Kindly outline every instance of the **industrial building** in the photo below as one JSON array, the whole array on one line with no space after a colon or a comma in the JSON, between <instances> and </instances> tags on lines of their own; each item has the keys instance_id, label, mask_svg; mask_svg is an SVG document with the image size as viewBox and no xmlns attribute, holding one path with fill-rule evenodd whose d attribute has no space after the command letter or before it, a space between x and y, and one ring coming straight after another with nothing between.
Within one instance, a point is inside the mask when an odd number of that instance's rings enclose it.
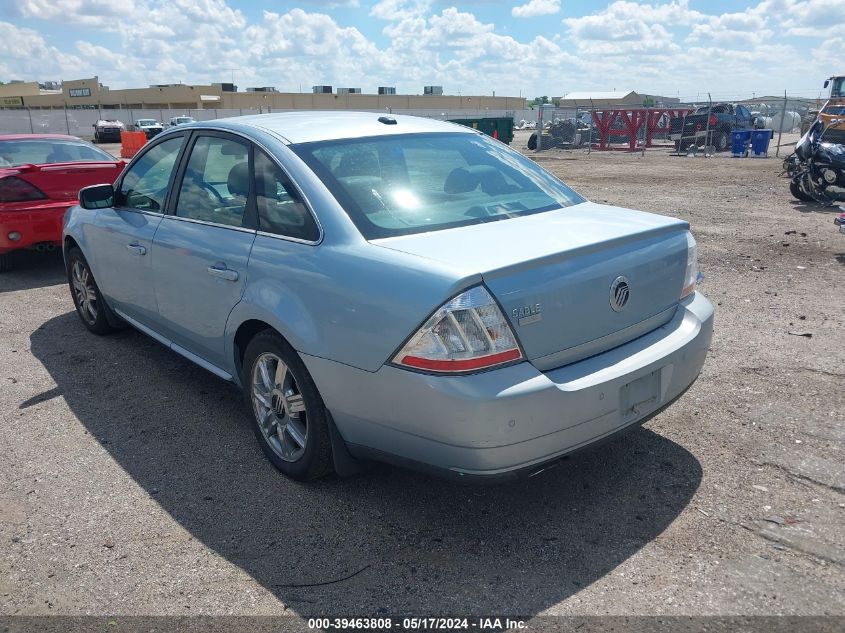
<instances>
[{"instance_id":1,"label":"industrial building","mask_svg":"<svg viewBox=\"0 0 845 633\"><path fill-rule=\"evenodd\" d=\"M272 87L252 88L240 93L233 84L220 83L208 85L164 84L141 88L111 90L100 83L98 77L63 81L58 90L45 90L36 82L16 82L0 86L0 108L172 109L279 110L309 109L406 110L441 110L445 111L468 110L514 111L526 109L526 99L519 97L476 96L460 96L442 95L442 86L424 86L424 95L397 95L392 87L378 87L378 94L362 94L358 88L347 88L332 92L332 86L314 86L313 92L301 93L278 92Z\"/></svg>"}]
</instances>

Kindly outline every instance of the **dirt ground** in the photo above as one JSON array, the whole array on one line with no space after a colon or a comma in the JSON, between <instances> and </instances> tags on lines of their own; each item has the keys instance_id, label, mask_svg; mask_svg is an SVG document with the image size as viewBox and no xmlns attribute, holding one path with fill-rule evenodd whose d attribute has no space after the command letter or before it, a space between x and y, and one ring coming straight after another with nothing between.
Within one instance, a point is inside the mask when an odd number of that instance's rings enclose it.
<instances>
[{"instance_id":1,"label":"dirt ground","mask_svg":"<svg viewBox=\"0 0 845 633\"><path fill-rule=\"evenodd\" d=\"M87 334L73 312L59 257L30 257L0 282L0 614L422 614L845 614L845 323L845 236L835 230L832 211L792 200L777 159L681 158L656 149L640 154L549 151L537 160L592 200L688 219L699 244L705 292L718 307L712 350L700 379L676 405L624 439L580 455L530 480L492 487L465 486L385 466L355 478L300 485L281 477L260 454L236 390L131 329L106 339Z\"/></svg>"}]
</instances>

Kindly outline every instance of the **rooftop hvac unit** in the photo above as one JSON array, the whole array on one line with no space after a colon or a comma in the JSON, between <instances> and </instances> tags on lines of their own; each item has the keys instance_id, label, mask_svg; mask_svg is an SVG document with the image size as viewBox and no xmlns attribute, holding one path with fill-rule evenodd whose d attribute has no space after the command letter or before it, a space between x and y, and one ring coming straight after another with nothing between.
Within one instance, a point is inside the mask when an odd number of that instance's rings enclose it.
<instances>
[{"instance_id":1,"label":"rooftop hvac unit","mask_svg":"<svg viewBox=\"0 0 845 633\"><path fill-rule=\"evenodd\" d=\"M332 94L332 85L317 85L312 87L313 93L318 94Z\"/></svg>"},{"instance_id":2,"label":"rooftop hvac unit","mask_svg":"<svg viewBox=\"0 0 845 633\"><path fill-rule=\"evenodd\" d=\"M361 94L361 88L338 88L337 91L338 94Z\"/></svg>"},{"instance_id":3,"label":"rooftop hvac unit","mask_svg":"<svg viewBox=\"0 0 845 633\"><path fill-rule=\"evenodd\" d=\"M424 95L443 95L443 86L424 86Z\"/></svg>"},{"instance_id":4,"label":"rooftop hvac unit","mask_svg":"<svg viewBox=\"0 0 845 633\"><path fill-rule=\"evenodd\" d=\"M380 86L382 87L378 87L378 94L381 95L395 95L396 93L396 88L394 87L390 87Z\"/></svg>"}]
</instances>

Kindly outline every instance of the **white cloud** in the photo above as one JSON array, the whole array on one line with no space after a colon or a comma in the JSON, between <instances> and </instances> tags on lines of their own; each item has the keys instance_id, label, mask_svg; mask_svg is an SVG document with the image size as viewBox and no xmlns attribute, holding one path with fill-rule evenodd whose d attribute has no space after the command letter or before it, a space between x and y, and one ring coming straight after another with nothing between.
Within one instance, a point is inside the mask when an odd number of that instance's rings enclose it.
<instances>
[{"instance_id":1,"label":"white cloud","mask_svg":"<svg viewBox=\"0 0 845 633\"><path fill-rule=\"evenodd\" d=\"M777 16L783 27L783 33L788 36L817 37L833 36L841 34L845 20L845 0L772 0L762 2L760 7Z\"/></svg>"},{"instance_id":2,"label":"white cloud","mask_svg":"<svg viewBox=\"0 0 845 633\"><path fill-rule=\"evenodd\" d=\"M19 27L7 22L0 22L0 76L9 79L14 78L31 81L39 78L68 76L68 73L77 73L76 69L83 65L81 60L73 55L67 54L48 44L40 33L32 29Z\"/></svg>"},{"instance_id":3,"label":"white cloud","mask_svg":"<svg viewBox=\"0 0 845 633\"><path fill-rule=\"evenodd\" d=\"M335 5L349 6L360 0L304 0L304 8L265 11L257 17L239 11L227 0L0 0L0 13L13 17L0 25L0 79L69 79L96 75L113 88L180 81L198 84L232 80L240 86L273 85L285 92L322 83L373 90L380 85L395 85L399 92L420 93L424 84L443 84L446 93L560 95L570 90L632 88L642 92L693 95L698 91L811 89L836 70L829 66L844 47L837 30L845 21L845 0L752 0L756 5L726 13L707 13L703 2L691 8L688 0L617 0L584 16L563 18L564 29L552 38L509 34L514 22L481 20L466 2L460 10L441 0L373 0L352 19L330 10ZM513 16L575 5L552 0L511 0ZM73 39L46 38L48 23L53 34L67 23ZM374 23L382 29L379 39L367 36ZM812 35L811 44L794 38ZM520 25L520 33L534 23ZM129 19L140 12L144 19Z\"/></svg>"},{"instance_id":4,"label":"white cloud","mask_svg":"<svg viewBox=\"0 0 845 633\"><path fill-rule=\"evenodd\" d=\"M560 11L560 0L531 0L523 5L516 6L512 8L511 13L513 17L522 18L527 18L555 14Z\"/></svg>"},{"instance_id":5,"label":"white cloud","mask_svg":"<svg viewBox=\"0 0 845 633\"><path fill-rule=\"evenodd\" d=\"M79 25L112 31L117 30L124 19L135 11L145 11L145 2L134 2L130 0L14 0L9 9L13 16L31 19L44 20L60 20L65 23Z\"/></svg>"},{"instance_id":6,"label":"white cloud","mask_svg":"<svg viewBox=\"0 0 845 633\"><path fill-rule=\"evenodd\" d=\"M772 35L772 31L768 29L766 17L758 12L748 10L743 12L727 13L717 16L710 16L698 24L694 25L688 38L688 42L732 45L742 48L759 45L761 41L769 39Z\"/></svg>"},{"instance_id":7,"label":"white cloud","mask_svg":"<svg viewBox=\"0 0 845 633\"><path fill-rule=\"evenodd\" d=\"M394 21L423 16L428 13L433 3L433 0L380 0L370 9L370 16L380 19L390 21Z\"/></svg>"}]
</instances>

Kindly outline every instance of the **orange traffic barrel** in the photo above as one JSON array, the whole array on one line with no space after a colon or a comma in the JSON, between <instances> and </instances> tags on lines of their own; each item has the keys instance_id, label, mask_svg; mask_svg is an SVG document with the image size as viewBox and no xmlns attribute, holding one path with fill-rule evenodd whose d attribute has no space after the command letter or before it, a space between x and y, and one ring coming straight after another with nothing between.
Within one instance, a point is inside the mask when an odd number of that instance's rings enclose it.
<instances>
[{"instance_id":1,"label":"orange traffic barrel","mask_svg":"<svg viewBox=\"0 0 845 633\"><path fill-rule=\"evenodd\" d=\"M146 134L143 132L129 132L123 131L121 134L121 158L133 158L137 152L146 142Z\"/></svg>"}]
</instances>

